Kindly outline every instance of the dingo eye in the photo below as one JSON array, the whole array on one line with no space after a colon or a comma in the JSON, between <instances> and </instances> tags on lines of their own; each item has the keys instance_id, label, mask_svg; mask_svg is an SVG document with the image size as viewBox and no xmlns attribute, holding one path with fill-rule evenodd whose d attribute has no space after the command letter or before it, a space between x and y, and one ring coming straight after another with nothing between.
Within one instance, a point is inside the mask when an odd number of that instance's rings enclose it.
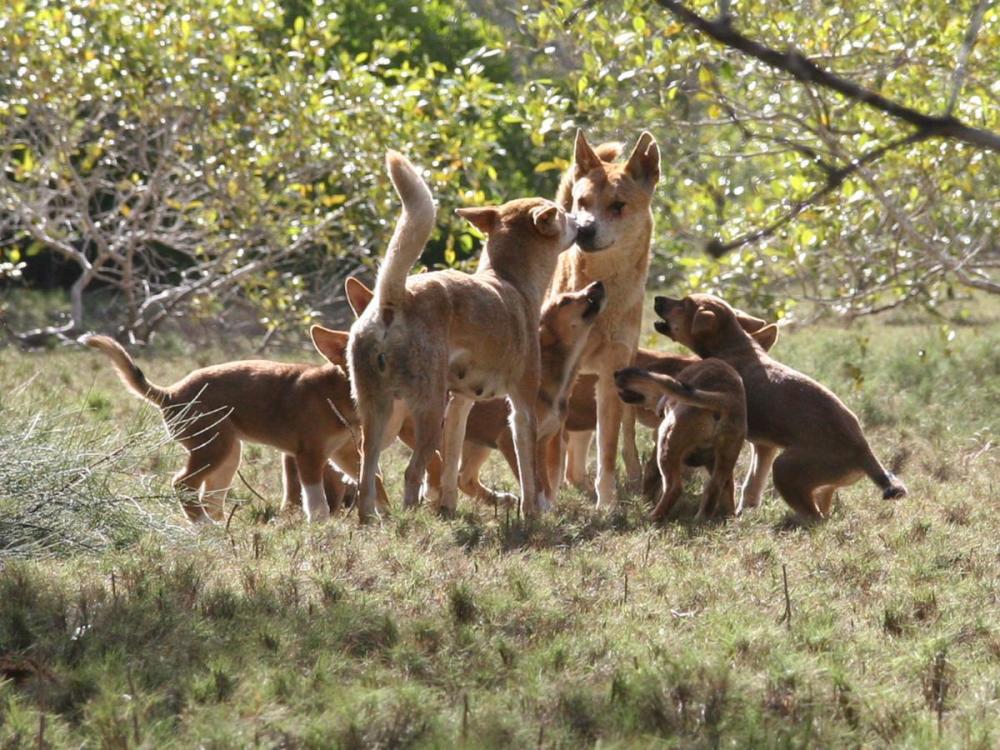
<instances>
[{"instance_id":1,"label":"dingo eye","mask_svg":"<svg viewBox=\"0 0 1000 750\"><path fill-rule=\"evenodd\" d=\"M615 201L609 206L609 210L616 216L621 216L623 212L626 205L623 201Z\"/></svg>"}]
</instances>

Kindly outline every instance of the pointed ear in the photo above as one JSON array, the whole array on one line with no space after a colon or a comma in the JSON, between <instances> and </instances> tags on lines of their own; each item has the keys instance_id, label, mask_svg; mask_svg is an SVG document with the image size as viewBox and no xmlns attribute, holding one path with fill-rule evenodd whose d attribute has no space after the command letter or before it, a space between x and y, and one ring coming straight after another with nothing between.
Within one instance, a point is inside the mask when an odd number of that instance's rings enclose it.
<instances>
[{"instance_id":1,"label":"pointed ear","mask_svg":"<svg viewBox=\"0 0 1000 750\"><path fill-rule=\"evenodd\" d=\"M738 309L734 309L735 316L741 328L748 333L753 334L763 328L767 325L767 321L750 315Z\"/></svg>"},{"instance_id":2,"label":"pointed ear","mask_svg":"<svg viewBox=\"0 0 1000 750\"><path fill-rule=\"evenodd\" d=\"M626 170L633 179L651 188L658 182L660 174L660 153L654 138L649 132L644 131L641 135L626 164Z\"/></svg>"},{"instance_id":3,"label":"pointed ear","mask_svg":"<svg viewBox=\"0 0 1000 750\"><path fill-rule=\"evenodd\" d=\"M752 338L766 351L770 351L778 339L779 335L779 330L777 324L769 324L751 334Z\"/></svg>"},{"instance_id":4,"label":"pointed ear","mask_svg":"<svg viewBox=\"0 0 1000 750\"><path fill-rule=\"evenodd\" d=\"M499 213L495 207L470 207L456 209L457 214L468 221L483 233L488 235L494 230L499 217Z\"/></svg>"},{"instance_id":5,"label":"pointed ear","mask_svg":"<svg viewBox=\"0 0 1000 750\"><path fill-rule=\"evenodd\" d=\"M360 280L355 277L348 277L345 281L345 293L349 304L356 317L359 317L367 307L374 295L373 291L364 285Z\"/></svg>"},{"instance_id":6,"label":"pointed ear","mask_svg":"<svg viewBox=\"0 0 1000 750\"><path fill-rule=\"evenodd\" d=\"M549 205L537 206L531 209L531 214L534 225L537 231L544 236L555 236L559 234L558 219L559 210L557 206L550 204Z\"/></svg>"},{"instance_id":7,"label":"pointed ear","mask_svg":"<svg viewBox=\"0 0 1000 750\"><path fill-rule=\"evenodd\" d=\"M578 179L585 175L594 169L600 167L602 163L600 158L593 149L587 140L582 129L578 129L576 137L574 159L574 170L575 178Z\"/></svg>"},{"instance_id":8,"label":"pointed ear","mask_svg":"<svg viewBox=\"0 0 1000 750\"><path fill-rule=\"evenodd\" d=\"M342 366L346 365L346 351L349 339L349 333L345 331L336 331L314 324L309 331L314 345L318 352L332 364Z\"/></svg>"},{"instance_id":9,"label":"pointed ear","mask_svg":"<svg viewBox=\"0 0 1000 750\"><path fill-rule=\"evenodd\" d=\"M691 332L692 337L696 337L713 334L716 330L718 325L718 319L716 313L710 310L703 308L699 308L692 319Z\"/></svg>"}]
</instances>

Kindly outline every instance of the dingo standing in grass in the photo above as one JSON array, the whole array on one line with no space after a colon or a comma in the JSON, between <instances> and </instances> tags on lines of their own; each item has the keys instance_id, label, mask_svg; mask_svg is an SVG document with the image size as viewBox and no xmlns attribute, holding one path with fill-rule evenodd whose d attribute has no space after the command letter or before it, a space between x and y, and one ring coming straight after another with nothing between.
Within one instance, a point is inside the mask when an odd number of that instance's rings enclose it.
<instances>
[{"instance_id":1,"label":"dingo standing in grass","mask_svg":"<svg viewBox=\"0 0 1000 750\"><path fill-rule=\"evenodd\" d=\"M548 468L552 452L559 449L559 433L566 416L569 393L575 379L581 353L591 326L603 308L606 300L602 282L595 282L580 292L569 292L548 301L541 312L539 332L541 366L539 391L535 407L537 430L536 470L540 505L545 507L554 501L558 480ZM517 477L517 457L509 422L509 405L504 398L475 402L469 414L458 479L459 489L479 502L504 503L517 499L503 493L498 493L482 485L479 478L481 468L492 450L500 450ZM360 315L368 306L375 294L355 277L349 277L344 286L352 309ZM441 497L441 463L438 454L433 454L428 463L424 499ZM415 448L413 420L405 415L400 419L394 415L382 446L396 438L393 428L399 421L398 437L411 448Z\"/></svg>"},{"instance_id":2,"label":"dingo standing in grass","mask_svg":"<svg viewBox=\"0 0 1000 750\"><path fill-rule=\"evenodd\" d=\"M654 138L647 132L642 133L628 160L620 163L613 161L622 153L620 144L604 144L593 150L581 130L576 137L574 163L560 185L557 201L567 210L572 210L579 226L575 246L561 256L550 288L550 296L581 289L595 281L603 281L609 301L591 331L582 359L581 372L596 374L597 434L597 470L595 483L598 507L613 507L617 501L615 469L623 408L614 383L614 371L630 366L637 351L648 271L653 225L651 200L660 175L660 154ZM627 461L630 478L637 479L640 469L633 445Z\"/></svg>"},{"instance_id":3,"label":"dingo standing in grass","mask_svg":"<svg viewBox=\"0 0 1000 750\"><path fill-rule=\"evenodd\" d=\"M589 443L591 432L596 428L596 406L594 397L596 376L586 375L578 378L569 399L562 438L564 443L571 443L575 440L584 445ZM700 357L651 350L639 347L631 366L653 373L677 377L688 367L701 361ZM566 475L576 477L585 476L586 466L579 460L586 458L585 452L578 451L569 455L575 463L566 463L566 452L563 445L563 451L550 453L547 468L550 477L559 477L564 467ZM773 326L767 326L765 321L745 315L739 319L742 327L768 352L777 340L777 329ZM648 428L659 429L663 414L656 411L657 402L630 404L634 420ZM659 479L657 458L654 454L643 471L642 484L643 494L649 496L652 491L650 481ZM632 440L634 445L634 435L624 434L623 440ZM553 487L558 488L559 479L552 480Z\"/></svg>"},{"instance_id":4,"label":"dingo standing in grass","mask_svg":"<svg viewBox=\"0 0 1000 750\"><path fill-rule=\"evenodd\" d=\"M792 509L809 520L828 517L836 490L866 475L881 489L886 500L906 495L906 487L876 459L857 418L829 389L805 375L772 359L739 322L744 315L716 296L696 293L680 300L657 296L654 307L660 319L654 324L657 331L685 345L700 356L719 358L734 368L743 380L747 402L748 439L753 447L752 467L744 484L739 510L757 506L773 462L775 488Z\"/></svg>"},{"instance_id":5,"label":"dingo standing in grass","mask_svg":"<svg viewBox=\"0 0 1000 750\"><path fill-rule=\"evenodd\" d=\"M374 484L383 443L396 401L403 400L414 422L414 450L404 476L404 506L416 506L426 467L434 451L442 447L442 488L438 508L447 513L455 512L458 474L467 418L474 401L506 396L510 402L523 508L526 515L537 511L535 466L536 432L535 406L540 376L538 325L542 302L559 254L571 245L577 234L573 218L556 204L541 198L520 199L496 207L463 208L457 212L488 236L475 274L446 270L407 277L434 228L435 210L430 191L411 164L400 154L390 151L386 163L403 207L375 285L375 297L352 326L348 354L353 391L362 421L362 466L358 497L359 516L363 522L374 517Z\"/></svg>"},{"instance_id":6,"label":"dingo standing in grass","mask_svg":"<svg viewBox=\"0 0 1000 750\"><path fill-rule=\"evenodd\" d=\"M558 447L559 435L568 404L568 397L578 367L580 354L590 329L605 304L605 295L601 282L596 282L579 293L567 293L549 302L543 312L539 332L542 365L540 386L535 408L538 425L536 464L539 504L547 509L556 499L552 476L546 469L549 452ZM481 501L500 502L509 499L481 485L479 476L482 466L493 449L499 449L516 474L516 458L506 405L501 402L477 402L469 416L458 484L463 492Z\"/></svg>"},{"instance_id":7,"label":"dingo standing in grass","mask_svg":"<svg viewBox=\"0 0 1000 750\"><path fill-rule=\"evenodd\" d=\"M705 454L711 477L705 487L697 518L717 515L735 515L734 470L746 436L746 401L742 381L734 369L719 359L707 359L691 364L675 377L633 367L618 371L615 375L621 398L627 403L654 407L662 416L657 435L657 460L662 482L660 498L650 517L653 521L665 518L682 492L684 470L694 455Z\"/></svg>"}]
</instances>

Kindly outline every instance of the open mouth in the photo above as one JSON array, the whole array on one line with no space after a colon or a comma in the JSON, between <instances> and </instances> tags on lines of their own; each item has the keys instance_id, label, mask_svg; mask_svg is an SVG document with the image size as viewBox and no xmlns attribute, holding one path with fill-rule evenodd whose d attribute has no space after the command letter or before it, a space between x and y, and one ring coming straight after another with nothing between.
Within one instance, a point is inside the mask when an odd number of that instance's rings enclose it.
<instances>
[{"instance_id":1,"label":"open mouth","mask_svg":"<svg viewBox=\"0 0 1000 750\"><path fill-rule=\"evenodd\" d=\"M630 380L634 377L644 375L643 371L635 367L626 367L615 372L613 377L616 385L620 390L625 390L629 389Z\"/></svg>"},{"instance_id":2,"label":"open mouth","mask_svg":"<svg viewBox=\"0 0 1000 750\"><path fill-rule=\"evenodd\" d=\"M656 296L654 299L654 311L661 317L665 318L668 313L675 305L679 304L679 301L663 296Z\"/></svg>"},{"instance_id":3,"label":"open mouth","mask_svg":"<svg viewBox=\"0 0 1000 750\"><path fill-rule=\"evenodd\" d=\"M619 396L622 401L629 404L636 404L644 401L644 397L640 393L626 388L626 389L619 388Z\"/></svg>"},{"instance_id":4,"label":"open mouth","mask_svg":"<svg viewBox=\"0 0 1000 750\"><path fill-rule=\"evenodd\" d=\"M583 315L584 320L588 320L596 316L602 311L606 297L603 284L597 283L588 292L586 297L587 305Z\"/></svg>"},{"instance_id":5,"label":"open mouth","mask_svg":"<svg viewBox=\"0 0 1000 750\"><path fill-rule=\"evenodd\" d=\"M637 404L644 401L644 396L640 393L630 387L632 377L642 372L633 367L628 367L614 372L614 380L620 399L624 402L630 404Z\"/></svg>"},{"instance_id":6,"label":"open mouth","mask_svg":"<svg viewBox=\"0 0 1000 750\"><path fill-rule=\"evenodd\" d=\"M668 337L672 337L672 330L670 324L667 322L662 320L658 320L654 322L654 329L659 333Z\"/></svg>"}]
</instances>

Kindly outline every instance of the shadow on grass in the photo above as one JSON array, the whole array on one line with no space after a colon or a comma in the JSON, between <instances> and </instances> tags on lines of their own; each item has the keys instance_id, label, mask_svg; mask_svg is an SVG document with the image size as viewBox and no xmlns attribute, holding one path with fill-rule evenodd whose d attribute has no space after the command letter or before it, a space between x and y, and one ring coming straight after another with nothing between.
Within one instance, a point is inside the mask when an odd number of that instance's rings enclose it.
<instances>
[{"instance_id":1,"label":"shadow on grass","mask_svg":"<svg viewBox=\"0 0 1000 750\"><path fill-rule=\"evenodd\" d=\"M134 731L128 722L96 720L96 707L111 696L120 704L123 693L136 707L135 726L168 725L187 710L232 702L240 687L255 683L253 676L268 665L299 672L313 668L318 654L334 660L365 662L385 659L401 638L392 613L334 591L334 582L317 580L320 596L300 596L299 584L258 575L250 565L234 583L211 579L198 553L164 555L161 549L151 548L117 562L110 577L74 589L68 582L52 579L34 564L13 562L0 571L0 687L6 681L42 711L55 714L71 724L85 723L100 746L124 746L107 732ZM290 684L259 684L253 690L278 691L288 701L308 698L309 688L300 681Z\"/></svg>"},{"instance_id":2,"label":"shadow on grass","mask_svg":"<svg viewBox=\"0 0 1000 750\"><path fill-rule=\"evenodd\" d=\"M653 523L647 518L651 506L640 496L624 495L616 508L610 511L595 509L590 501L576 493L564 493L567 497L562 498L555 510L534 518L522 518L513 507L482 507L461 511L449 522L452 526L451 534L455 543L467 551L494 547L503 553L575 547L605 536L627 536L636 532L681 529L689 539L712 533L732 520L695 520L698 503L697 496L687 494L679 501L670 518L660 523Z\"/></svg>"}]
</instances>

